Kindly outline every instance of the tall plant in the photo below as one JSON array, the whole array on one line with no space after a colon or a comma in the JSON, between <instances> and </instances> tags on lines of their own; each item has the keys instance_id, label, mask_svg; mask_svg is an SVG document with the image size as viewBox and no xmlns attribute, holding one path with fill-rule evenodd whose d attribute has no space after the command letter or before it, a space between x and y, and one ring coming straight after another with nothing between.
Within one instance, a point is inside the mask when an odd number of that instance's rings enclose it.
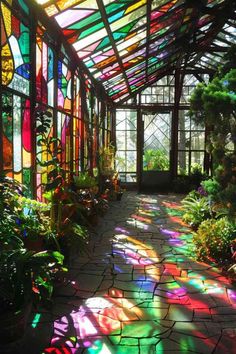
<instances>
[{"instance_id":1,"label":"tall plant","mask_svg":"<svg viewBox=\"0 0 236 354\"><path fill-rule=\"evenodd\" d=\"M52 136L49 134L52 122L52 113L48 110L44 111L36 111L36 128L37 142L38 150L36 154L36 160L38 165L42 167L42 169L46 170L47 175L47 179L45 183L43 183L44 194L45 198L51 201L51 218L52 228L56 225L60 225L61 212L61 208L60 201L56 201L56 194L57 190L61 188L65 177L65 172L61 166L59 157L62 152L61 140ZM45 159L41 158L45 156Z\"/></svg>"},{"instance_id":2,"label":"tall plant","mask_svg":"<svg viewBox=\"0 0 236 354\"><path fill-rule=\"evenodd\" d=\"M219 194L219 199L228 205L233 211L236 210L236 121L236 71L235 66L236 50L236 46L232 46L230 53L228 54L225 66L220 67L214 78L208 84L200 83L195 89L190 99L190 116L199 124L204 124L211 128L211 132L208 138L208 151L213 155L214 176L221 187Z\"/></svg>"}]
</instances>

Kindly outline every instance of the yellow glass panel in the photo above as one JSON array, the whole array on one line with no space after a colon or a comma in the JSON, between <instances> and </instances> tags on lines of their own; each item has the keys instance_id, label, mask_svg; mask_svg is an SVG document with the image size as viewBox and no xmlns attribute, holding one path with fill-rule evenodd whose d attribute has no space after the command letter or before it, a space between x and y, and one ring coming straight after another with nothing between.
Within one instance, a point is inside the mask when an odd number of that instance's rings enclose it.
<instances>
[{"instance_id":1,"label":"yellow glass panel","mask_svg":"<svg viewBox=\"0 0 236 354\"><path fill-rule=\"evenodd\" d=\"M142 0L128 7L126 11L125 10L125 14L127 14L133 11L143 5L147 3L147 0Z\"/></svg>"},{"instance_id":2,"label":"yellow glass panel","mask_svg":"<svg viewBox=\"0 0 236 354\"><path fill-rule=\"evenodd\" d=\"M14 173L14 179L20 183L22 183L22 173Z\"/></svg>"},{"instance_id":3,"label":"yellow glass panel","mask_svg":"<svg viewBox=\"0 0 236 354\"><path fill-rule=\"evenodd\" d=\"M2 3L1 2L2 14L3 18L6 31L8 37L10 36L12 31L11 30L11 11Z\"/></svg>"},{"instance_id":4,"label":"yellow glass panel","mask_svg":"<svg viewBox=\"0 0 236 354\"><path fill-rule=\"evenodd\" d=\"M64 102L64 109L67 110L71 110L71 99L70 101L67 97Z\"/></svg>"},{"instance_id":5,"label":"yellow glass panel","mask_svg":"<svg viewBox=\"0 0 236 354\"><path fill-rule=\"evenodd\" d=\"M23 166L24 168L28 168L31 167L31 153L28 152L23 149Z\"/></svg>"},{"instance_id":6,"label":"yellow glass panel","mask_svg":"<svg viewBox=\"0 0 236 354\"><path fill-rule=\"evenodd\" d=\"M131 22L136 18L138 19L140 17L145 15L146 13L146 6L143 6L143 7L131 14L127 15L111 24L111 29L113 32L126 25Z\"/></svg>"},{"instance_id":7,"label":"yellow glass panel","mask_svg":"<svg viewBox=\"0 0 236 354\"><path fill-rule=\"evenodd\" d=\"M98 9L97 1L95 0L85 0L87 1L83 1L82 4L80 1L80 4L77 4L76 8L94 9Z\"/></svg>"},{"instance_id":8,"label":"yellow glass panel","mask_svg":"<svg viewBox=\"0 0 236 354\"><path fill-rule=\"evenodd\" d=\"M79 0L60 0L57 2L57 6L58 6L60 10L64 10L74 5L81 4L79 3L83 2L83 0L77 1Z\"/></svg>"},{"instance_id":9,"label":"yellow glass panel","mask_svg":"<svg viewBox=\"0 0 236 354\"><path fill-rule=\"evenodd\" d=\"M2 47L2 53L1 51L2 57L2 81L3 85L9 85L13 77L13 71L14 67L13 60L9 45L7 44Z\"/></svg>"},{"instance_id":10,"label":"yellow glass panel","mask_svg":"<svg viewBox=\"0 0 236 354\"><path fill-rule=\"evenodd\" d=\"M58 10L55 5L51 5L49 6L45 9L45 10L48 16L50 17L57 14L58 12Z\"/></svg>"}]
</instances>

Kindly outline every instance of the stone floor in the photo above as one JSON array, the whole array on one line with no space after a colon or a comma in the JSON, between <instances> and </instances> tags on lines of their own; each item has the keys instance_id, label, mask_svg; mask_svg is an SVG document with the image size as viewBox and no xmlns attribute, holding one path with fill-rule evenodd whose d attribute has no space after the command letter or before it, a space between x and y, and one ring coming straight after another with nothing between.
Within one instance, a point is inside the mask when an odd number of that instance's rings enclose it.
<instances>
[{"instance_id":1,"label":"stone floor","mask_svg":"<svg viewBox=\"0 0 236 354\"><path fill-rule=\"evenodd\" d=\"M66 283L56 289L54 305L50 313L44 310L32 315L23 344L14 350L14 354L19 353L33 354L52 353L59 354L80 353L125 354L186 353L217 354L236 353L236 290L221 274L219 270L212 265L197 262L192 259L191 236L187 227L180 221L179 197L168 195L143 195L130 192L124 194L121 202L113 202L108 212L92 236L88 256L76 259L70 269Z\"/></svg>"}]
</instances>

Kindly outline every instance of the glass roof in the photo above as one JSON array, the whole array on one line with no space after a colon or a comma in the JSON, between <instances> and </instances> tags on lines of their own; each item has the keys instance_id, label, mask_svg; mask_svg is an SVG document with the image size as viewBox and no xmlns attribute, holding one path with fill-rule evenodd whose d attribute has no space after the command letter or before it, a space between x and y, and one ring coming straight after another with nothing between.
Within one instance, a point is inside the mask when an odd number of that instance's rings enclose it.
<instances>
[{"instance_id":1,"label":"glass roof","mask_svg":"<svg viewBox=\"0 0 236 354\"><path fill-rule=\"evenodd\" d=\"M65 37L94 78L102 84L110 98L115 102L122 102L138 91L157 80L166 73L170 72L177 67L184 67L197 68L214 70L222 55L235 39L235 1L223 0L141 0L137 1L129 0L83 0L34 0L44 8L48 16L54 18ZM220 54L213 60L216 52Z\"/></svg>"}]
</instances>

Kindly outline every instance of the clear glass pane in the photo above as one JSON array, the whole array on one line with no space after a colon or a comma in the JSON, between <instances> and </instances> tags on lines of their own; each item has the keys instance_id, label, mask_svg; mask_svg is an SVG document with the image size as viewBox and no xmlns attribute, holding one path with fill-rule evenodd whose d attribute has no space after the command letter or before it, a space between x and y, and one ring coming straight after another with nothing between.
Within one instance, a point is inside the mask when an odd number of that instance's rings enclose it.
<instances>
[{"instance_id":1,"label":"clear glass pane","mask_svg":"<svg viewBox=\"0 0 236 354\"><path fill-rule=\"evenodd\" d=\"M194 169L198 168L202 171L203 171L204 155L205 155L204 151L192 151L191 154L191 171L194 167Z\"/></svg>"},{"instance_id":2,"label":"clear glass pane","mask_svg":"<svg viewBox=\"0 0 236 354\"><path fill-rule=\"evenodd\" d=\"M169 168L170 139L171 121L171 115L168 113L159 113L155 114L149 114L143 115L144 119L144 140L143 163L143 171L161 171L170 169Z\"/></svg>"},{"instance_id":3,"label":"clear glass pane","mask_svg":"<svg viewBox=\"0 0 236 354\"><path fill-rule=\"evenodd\" d=\"M132 172L136 172L136 151L127 151L127 156L126 154L127 162L127 171Z\"/></svg>"},{"instance_id":4,"label":"clear glass pane","mask_svg":"<svg viewBox=\"0 0 236 354\"><path fill-rule=\"evenodd\" d=\"M198 132L192 132L191 137L191 149L194 150L203 150L205 146L205 136L204 132L200 132L196 131Z\"/></svg>"},{"instance_id":5,"label":"clear glass pane","mask_svg":"<svg viewBox=\"0 0 236 354\"><path fill-rule=\"evenodd\" d=\"M125 131L117 131L116 134L116 140L117 148L118 152L120 150L125 150L126 144L125 145L126 141L126 136Z\"/></svg>"},{"instance_id":6,"label":"clear glass pane","mask_svg":"<svg viewBox=\"0 0 236 354\"><path fill-rule=\"evenodd\" d=\"M181 150L189 150L190 148L190 132L188 131L179 131L178 138L178 149Z\"/></svg>"},{"instance_id":7,"label":"clear glass pane","mask_svg":"<svg viewBox=\"0 0 236 354\"><path fill-rule=\"evenodd\" d=\"M189 152L181 151L179 151L178 154L178 174L181 175L186 175L188 174L189 158Z\"/></svg>"}]
</instances>

